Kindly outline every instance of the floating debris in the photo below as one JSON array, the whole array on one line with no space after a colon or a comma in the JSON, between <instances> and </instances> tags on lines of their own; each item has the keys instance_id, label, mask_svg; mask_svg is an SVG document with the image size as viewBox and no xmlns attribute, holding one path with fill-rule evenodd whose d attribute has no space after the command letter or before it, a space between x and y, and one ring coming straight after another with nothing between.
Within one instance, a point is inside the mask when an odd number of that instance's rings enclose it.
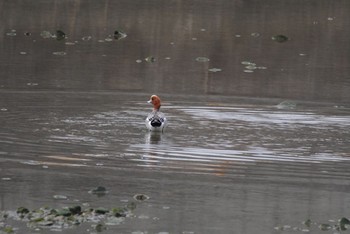
<instances>
[{"instance_id":1,"label":"floating debris","mask_svg":"<svg viewBox=\"0 0 350 234\"><path fill-rule=\"evenodd\" d=\"M149 199L149 196L142 194L135 194L133 198L138 201L144 201Z\"/></svg>"},{"instance_id":2,"label":"floating debris","mask_svg":"<svg viewBox=\"0 0 350 234\"><path fill-rule=\"evenodd\" d=\"M277 36L273 36L272 39L273 40L277 42L281 43L285 42L289 40L287 36L283 35L275 35Z\"/></svg>"},{"instance_id":3,"label":"floating debris","mask_svg":"<svg viewBox=\"0 0 350 234\"><path fill-rule=\"evenodd\" d=\"M85 36L81 38L83 39L81 40L86 41L90 41L92 38L92 36Z\"/></svg>"},{"instance_id":4,"label":"floating debris","mask_svg":"<svg viewBox=\"0 0 350 234\"><path fill-rule=\"evenodd\" d=\"M196 61L201 62L208 62L211 60L209 58L205 57L198 57L197 56Z\"/></svg>"},{"instance_id":5,"label":"floating debris","mask_svg":"<svg viewBox=\"0 0 350 234\"><path fill-rule=\"evenodd\" d=\"M108 228L101 223L97 223L99 224L95 224L91 226L98 232L103 232L104 230L108 230L106 229Z\"/></svg>"},{"instance_id":6,"label":"floating debris","mask_svg":"<svg viewBox=\"0 0 350 234\"><path fill-rule=\"evenodd\" d=\"M258 68L254 65L249 65L245 67L245 68L249 70L254 70Z\"/></svg>"},{"instance_id":7,"label":"floating debris","mask_svg":"<svg viewBox=\"0 0 350 234\"><path fill-rule=\"evenodd\" d=\"M114 40L110 37L108 37L104 39L106 40L104 41L108 42L112 42Z\"/></svg>"},{"instance_id":8,"label":"floating debris","mask_svg":"<svg viewBox=\"0 0 350 234\"><path fill-rule=\"evenodd\" d=\"M45 39L51 38L52 36L51 32L47 31L42 31L40 34L41 37Z\"/></svg>"},{"instance_id":9,"label":"floating debris","mask_svg":"<svg viewBox=\"0 0 350 234\"><path fill-rule=\"evenodd\" d=\"M250 34L252 35L250 36L255 37L259 37L260 35L260 33L255 32Z\"/></svg>"},{"instance_id":10,"label":"floating debris","mask_svg":"<svg viewBox=\"0 0 350 234\"><path fill-rule=\"evenodd\" d=\"M222 71L222 69L216 68L207 69L210 71L213 72L218 72Z\"/></svg>"},{"instance_id":11,"label":"floating debris","mask_svg":"<svg viewBox=\"0 0 350 234\"><path fill-rule=\"evenodd\" d=\"M89 193L99 196L103 196L107 194L108 192L106 188L102 186L98 186L98 187L89 191Z\"/></svg>"},{"instance_id":12,"label":"floating debris","mask_svg":"<svg viewBox=\"0 0 350 234\"><path fill-rule=\"evenodd\" d=\"M56 40L60 41L65 39L66 38L66 34L62 31L61 30L57 30L55 35L56 39Z\"/></svg>"},{"instance_id":13,"label":"floating debris","mask_svg":"<svg viewBox=\"0 0 350 234\"><path fill-rule=\"evenodd\" d=\"M65 42L65 46L66 45L70 46L75 45L75 42Z\"/></svg>"},{"instance_id":14,"label":"floating debris","mask_svg":"<svg viewBox=\"0 0 350 234\"><path fill-rule=\"evenodd\" d=\"M17 35L17 34L16 30L12 29L10 32L6 33L7 36L11 36L12 37Z\"/></svg>"},{"instance_id":15,"label":"floating debris","mask_svg":"<svg viewBox=\"0 0 350 234\"><path fill-rule=\"evenodd\" d=\"M152 56L148 56L150 57L145 58L145 61L151 63L155 62L157 60Z\"/></svg>"},{"instance_id":16,"label":"floating debris","mask_svg":"<svg viewBox=\"0 0 350 234\"><path fill-rule=\"evenodd\" d=\"M339 220L340 229L343 231L344 231L350 228L350 220L344 217Z\"/></svg>"},{"instance_id":17,"label":"floating debris","mask_svg":"<svg viewBox=\"0 0 350 234\"><path fill-rule=\"evenodd\" d=\"M119 40L124 38L127 37L127 34L121 31L116 30L114 33L114 39Z\"/></svg>"},{"instance_id":18,"label":"floating debris","mask_svg":"<svg viewBox=\"0 0 350 234\"><path fill-rule=\"evenodd\" d=\"M246 65L251 65L254 64L248 61L242 61L241 64Z\"/></svg>"},{"instance_id":19,"label":"floating debris","mask_svg":"<svg viewBox=\"0 0 350 234\"><path fill-rule=\"evenodd\" d=\"M58 231L62 232L66 229L85 223L91 223L96 232L106 230L106 225L118 225L123 222L127 218L132 216L131 210L125 206L120 208L107 209L101 208L94 209L89 207L85 209L78 205L56 209L48 207L44 207L37 209L31 211L25 207L20 207L15 211L0 211L0 217L5 217L1 220L0 227L0 233L14 233L6 230L6 228L11 227L11 231L15 229L5 223L9 219L26 222L28 228L35 230L48 229L52 231Z\"/></svg>"},{"instance_id":20,"label":"floating debris","mask_svg":"<svg viewBox=\"0 0 350 234\"><path fill-rule=\"evenodd\" d=\"M40 84L36 83L27 83L27 86L38 86ZM38 163L37 165L39 165ZM29 163L28 162L28 164L29 164Z\"/></svg>"},{"instance_id":21,"label":"floating debris","mask_svg":"<svg viewBox=\"0 0 350 234\"><path fill-rule=\"evenodd\" d=\"M53 198L57 200L66 200L69 198L67 196L63 195L54 195Z\"/></svg>"},{"instance_id":22,"label":"floating debris","mask_svg":"<svg viewBox=\"0 0 350 234\"><path fill-rule=\"evenodd\" d=\"M66 55L66 52L62 51L57 51L59 52L53 52L53 55L62 56Z\"/></svg>"},{"instance_id":23,"label":"floating debris","mask_svg":"<svg viewBox=\"0 0 350 234\"><path fill-rule=\"evenodd\" d=\"M267 69L267 67L261 66L257 66L256 63L251 62L247 61L242 61L241 64L245 66L245 69L243 71L246 73L252 73L256 70L261 69L259 70L263 70Z\"/></svg>"},{"instance_id":24,"label":"floating debris","mask_svg":"<svg viewBox=\"0 0 350 234\"><path fill-rule=\"evenodd\" d=\"M325 231L332 229L332 226L329 224L320 224L319 227L320 230Z\"/></svg>"},{"instance_id":25,"label":"floating debris","mask_svg":"<svg viewBox=\"0 0 350 234\"><path fill-rule=\"evenodd\" d=\"M279 109L295 109L297 105L296 102L290 101L286 100L288 101L284 101L280 103L276 106Z\"/></svg>"}]
</instances>

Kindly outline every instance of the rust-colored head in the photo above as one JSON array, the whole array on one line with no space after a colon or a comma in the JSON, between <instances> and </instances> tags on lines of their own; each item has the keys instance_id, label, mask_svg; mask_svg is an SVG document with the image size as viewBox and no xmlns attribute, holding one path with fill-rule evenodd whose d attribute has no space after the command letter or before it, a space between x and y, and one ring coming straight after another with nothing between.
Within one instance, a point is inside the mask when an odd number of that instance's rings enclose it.
<instances>
[{"instance_id":1,"label":"rust-colored head","mask_svg":"<svg viewBox=\"0 0 350 234\"><path fill-rule=\"evenodd\" d=\"M153 105L154 110L159 110L161 106L161 102L160 98L156 95L153 95L149 98L151 99L147 102L150 103Z\"/></svg>"}]
</instances>

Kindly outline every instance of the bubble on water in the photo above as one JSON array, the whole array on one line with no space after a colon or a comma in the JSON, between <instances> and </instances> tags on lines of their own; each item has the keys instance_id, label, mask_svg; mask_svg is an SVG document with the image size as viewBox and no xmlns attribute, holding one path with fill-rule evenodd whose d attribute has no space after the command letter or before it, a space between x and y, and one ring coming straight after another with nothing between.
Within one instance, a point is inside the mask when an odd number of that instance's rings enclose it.
<instances>
[{"instance_id":1,"label":"bubble on water","mask_svg":"<svg viewBox=\"0 0 350 234\"><path fill-rule=\"evenodd\" d=\"M1 180L6 181L10 181L12 179L8 177L4 177L2 178L1 179Z\"/></svg>"},{"instance_id":2,"label":"bubble on water","mask_svg":"<svg viewBox=\"0 0 350 234\"><path fill-rule=\"evenodd\" d=\"M141 59L137 59L136 62L137 63L142 63L142 60Z\"/></svg>"},{"instance_id":3,"label":"bubble on water","mask_svg":"<svg viewBox=\"0 0 350 234\"><path fill-rule=\"evenodd\" d=\"M165 57L166 60L170 60L172 58L170 57Z\"/></svg>"},{"instance_id":4,"label":"bubble on water","mask_svg":"<svg viewBox=\"0 0 350 234\"><path fill-rule=\"evenodd\" d=\"M0 110L3 111L7 111L9 109L5 108L1 108Z\"/></svg>"},{"instance_id":5,"label":"bubble on water","mask_svg":"<svg viewBox=\"0 0 350 234\"><path fill-rule=\"evenodd\" d=\"M256 32L251 33L251 36L254 37L259 37L260 35L260 33Z\"/></svg>"},{"instance_id":6,"label":"bubble on water","mask_svg":"<svg viewBox=\"0 0 350 234\"><path fill-rule=\"evenodd\" d=\"M67 42L64 44L70 46L75 45L75 42Z\"/></svg>"},{"instance_id":7,"label":"bubble on water","mask_svg":"<svg viewBox=\"0 0 350 234\"><path fill-rule=\"evenodd\" d=\"M205 57L198 57L197 56L196 61L201 62L208 62L211 60L209 58Z\"/></svg>"},{"instance_id":8,"label":"bubble on water","mask_svg":"<svg viewBox=\"0 0 350 234\"><path fill-rule=\"evenodd\" d=\"M97 41L100 43L104 43L106 41L101 39Z\"/></svg>"},{"instance_id":9,"label":"bubble on water","mask_svg":"<svg viewBox=\"0 0 350 234\"><path fill-rule=\"evenodd\" d=\"M204 28L202 28L201 31L204 32L207 30Z\"/></svg>"},{"instance_id":10,"label":"bubble on water","mask_svg":"<svg viewBox=\"0 0 350 234\"><path fill-rule=\"evenodd\" d=\"M253 73L255 71L251 70L242 70L246 73Z\"/></svg>"},{"instance_id":11,"label":"bubble on water","mask_svg":"<svg viewBox=\"0 0 350 234\"><path fill-rule=\"evenodd\" d=\"M53 52L53 55L60 56L62 56L66 55L66 52L62 51L56 51L58 52Z\"/></svg>"},{"instance_id":12,"label":"bubble on water","mask_svg":"<svg viewBox=\"0 0 350 234\"><path fill-rule=\"evenodd\" d=\"M194 37L191 39L194 40L194 41L198 39Z\"/></svg>"},{"instance_id":13,"label":"bubble on water","mask_svg":"<svg viewBox=\"0 0 350 234\"><path fill-rule=\"evenodd\" d=\"M17 34L16 30L12 29L11 31L6 33L7 36L16 36Z\"/></svg>"},{"instance_id":14,"label":"bubble on water","mask_svg":"<svg viewBox=\"0 0 350 234\"><path fill-rule=\"evenodd\" d=\"M334 19L334 17L328 17L327 20L329 21L333 21Z\"/></svg>"},{"instance_id":15,"label":"bubble on water","mask_svg":"<svg viewBox=\"0 0 350 234\"><path fill-rule=\"evenodd\" d=\"M22 55L26 55L28 53L23 51L19 53Z\"/></svg>"},{"instance_id":16,"label":"bubble on water","mask_svg":"<svg viewBox=\"0 0 350 234\"><path fill-rule=\"evenodd\" d=\"M235 37L240 38L241 36L242 35L236 34Z\"/></svg>"},{"instance_id":17,"label":"bubble on water","mask_svg":"<svg viewBox=\"0 0 350 234\"><path fill-rule=\"evenodd\" d=\"M208 71L215 72L219 72L223 70L219 68L212 68L207 70L210 70Z\"/></svg>"},{"instance_id":18,"label":"bubble on water","mask_svg":"<svg viewBox=\"0 0 350 234\"><path fill-rule=\"evenodd\" d=\"M300 53L299 56L306 56L308 54Z\"/></svg>"}]
</instances>

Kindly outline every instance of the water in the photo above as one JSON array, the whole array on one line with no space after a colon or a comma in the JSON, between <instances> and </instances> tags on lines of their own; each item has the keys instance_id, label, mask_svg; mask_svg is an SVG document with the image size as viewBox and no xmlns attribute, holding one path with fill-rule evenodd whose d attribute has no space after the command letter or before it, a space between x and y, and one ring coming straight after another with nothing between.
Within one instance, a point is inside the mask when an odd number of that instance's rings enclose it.
<instances>
[{"instance_id":1,"label":"water","mask_svg":"<svg viewBox=\"0 0 350 234\"><path fill-rule=\"evenodd\" d=\"M6 0L1 2L0 47L0 210L13 211L23 205L31 210L46 206L57 208L74 205L111 208L124 206L134 201L137 208L125 220L108 226L104 233L232 233L236 234L305 232L320 233L319 224L333 224L343 217L350 217L349 206L350 81L349 64L349 1L308 0L258 1L204 0L200 1L86 0L82 1ZM145 129L144 121L151 108L146 102L152 94L159 94L164 102L162 109L170 123L164 134L152 134ZM29 227L25 221L4 220L0 214L0 233L5 222L19 229L17 233L39 233ZM67 233L94 233L93 221L58 232ZM109 192L104 196L97 196L88 192L99 186L105 187ZM143 194L151 197L146 202L135 201L135 194ZM272 38L281 35L289 39L280 43ZM312 225L308 227L301 223L309 219ZM49 228L45 228L40 233L52 233ZM332 230L324 233L337 233Z\"/></svg>"},{"instance_id":2,"label":"water","mask_svg":"<svg viewBox=\"0 0 350 234\"><path fill-rule=\"evenodd\" d=\"M128 233L139 231L151 233L167 232L172 233L276 233L275 227L282 225L302 226L301 222L310 219L319 222L323 222L349 216L349 164L350 114L349 109L326 104L319 105L299 104L292 108L282 109L277 107L274 100L244 101L226 97L211 97L203 100L199 97L184 96L180 98L163 96L164 102L162 109L170 123L164 134L152 134L145 129L144 120L152 108L146 102L149 97L145 94L101 92L52 92L8 91L2 92L1 107L0 157L1 163L0 182L1 210L14 210L21 205L32 209L47 205L54 206L87 203L96 206L110 207L123 205L136 194L147 194L151 199L137 205L133 218L128 218L120 225L108 227L107 233ZM87 192L98 186L104 186L110 191L106 196L97 197ZM89 233L92 226L88 224L63 231L67 233ZM53 199L56 194L66 196L67 200Z\"/></svg>"}]
</instances>

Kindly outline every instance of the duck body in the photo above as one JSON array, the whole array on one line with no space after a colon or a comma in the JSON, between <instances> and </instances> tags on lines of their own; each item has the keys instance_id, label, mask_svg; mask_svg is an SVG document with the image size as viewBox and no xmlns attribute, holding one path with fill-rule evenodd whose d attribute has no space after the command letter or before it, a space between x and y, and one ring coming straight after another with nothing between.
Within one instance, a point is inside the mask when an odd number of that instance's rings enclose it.
<instances>
[{"instance_id":1,"label":"duck body","mask_svg":"<svg viewBox=\"0 0 350 234\"><path fill-rule=\"evenodd\" d=\"M161 101L159 97L153 94L148 102L149 104L150 102L153 106L153 110L147 117L145 121L146 126L148 130L156 132L163 132L164 129L167 125L167 120L165 116L162 112L159 111L161 106Z\"/></svg>"},{"instance_id":2,"label":"duck body","mask_svg":"<svg viewBox=\"0 0 350 234\"><path fill-rule=\"evenodd\" d=\"M159 132L163 132L163 131L167 124L167 120L165 116L162 112L158 111L152 111L147 117L145 121L147 129L148 129L151 131Z\"/></svg>"}]
</instances>

